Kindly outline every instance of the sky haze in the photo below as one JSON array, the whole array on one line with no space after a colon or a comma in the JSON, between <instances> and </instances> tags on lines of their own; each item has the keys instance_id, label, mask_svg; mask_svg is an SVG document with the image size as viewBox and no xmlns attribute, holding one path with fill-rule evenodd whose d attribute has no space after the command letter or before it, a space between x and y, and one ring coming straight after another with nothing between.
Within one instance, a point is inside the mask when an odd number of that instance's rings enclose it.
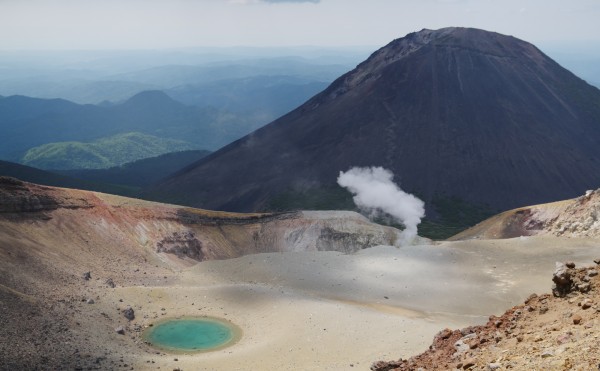
<instances>
[{"instance_id":1,"label":"sky haze","mask_svg":"<svg viewBox=\"0 0 600 371\"><path fill-rule=\"evenodd\" d=\"M483 0L100 0L0 0L0 50L29 50L148 49L180 48L210 46L298 46L303 45L326 46L382 46L394 39L424 28L435 29L450 26L475 27L511 35L532 42L567 41L600 41L600 2L593 0L560 1L556 0L503 1Z\"/></svg>"}]
</instances>

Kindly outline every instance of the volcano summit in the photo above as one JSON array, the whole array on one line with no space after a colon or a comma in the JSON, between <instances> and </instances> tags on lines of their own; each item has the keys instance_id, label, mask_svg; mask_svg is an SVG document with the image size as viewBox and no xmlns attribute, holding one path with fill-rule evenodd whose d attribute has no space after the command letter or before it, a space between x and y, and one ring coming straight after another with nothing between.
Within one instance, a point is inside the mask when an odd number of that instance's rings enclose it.
<instances>
[{"instance_id":1,"label":"volcano summit","mask_svg":"<svg viewBox=\"0 0 600 371\"><path fill-rule=\"evenodd\" d=\"M473 204L486 204L497 210L571 197L600 185L600 91L557 64L533 45L510 36L470 28L447 28L438 30L423 30L393 41L294 111L190 166L148 192L155 197L204 208L244 211L267 210L274 199L282 195L304 194L334 187L338 173L354 166L380 166L392 170L403 189L416 194L428 204L440 197L455 197Z\"/></svg>"}]
</instances>

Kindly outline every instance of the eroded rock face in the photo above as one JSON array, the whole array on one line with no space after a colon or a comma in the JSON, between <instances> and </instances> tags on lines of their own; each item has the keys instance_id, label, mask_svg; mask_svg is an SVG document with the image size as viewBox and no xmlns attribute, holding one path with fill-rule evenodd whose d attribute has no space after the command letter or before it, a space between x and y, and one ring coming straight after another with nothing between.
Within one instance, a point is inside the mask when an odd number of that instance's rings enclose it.
<instances>
[{"instance_id":1,"label":"eroded rock face","mask_svg":"<svg viewBox=\"0 0 600 371\"><path fill-rule=\"evenodd\" d=\"M0 176L0 187L9 189L11 187L19 188L23 188L24 186L24 182L16 178L11 177L7 176Z\"/></svg>"},{"instance_id":2,"label":"eroded rock face","mask_svg":"<svg viewBox=\"0 0 600 371\"><path fill-rule=\"evenodd\" d=\"M354 233L338 231L330 227L321 228L321 232L316 241L316 250L324 251L356 252L356 251L380 244L388 243L391 241L383 241L373 234L363 233Z\"/></svg>"},{"instance_id":3,"label":"eroded rock face","mask_svg":"<svg viewBox=\"0 0 600 371\"><path fill-rule=\"evenodd\" d=\"M271 218L263 217L256 220L240 220L232 225L222 224L217 225L215 220L206 218L192 222L186 218L187 230L173 232L156 242L156 252L172 254L181 259L188 258L198 261L231 258L251 253L282 251L335 251L351 253L377 245L396 245L399 231L392 228L371 223L367 218L355 212L337 211L305 211L296 213L275 216ZM237 248L243 247L243 253L229 256L225 255L232 250L231 243ZM208 234L202 233L202 228L212 230Z\"/></svg>"},{"instance_id":4,"label":"eroded rock face","mask_svg":"<svg viewBox=\"0 0 600 371\"><path fill-rule=\"evenodd\" d=\"M156 244L156 251L159 253L166 253L173 254L180 258L190 258L194 260L201 261L205 258L202 249L202 243L193 232L189 231L183 232L176 232L164 238Z\"/></svg>"},{"instance_id":5,"label":"eroded rock face","mask_svg":"<svg viewBox=\"0 0 600 371\"><path fill-rule=\"evenodd\" d=\"M502 238L511 238L521 236L549 235L561 237L594 238L600 237L600 189L587 191L585 195L573 199L544 204L536 205L508 211L497 215L451 238L453 240L461 240L477 238L489 239Z\"/></svg>"},{"instance_id":6,"label":"eroded rock face","mask_svg":"<svg viewBox=\"0 0 600 371\"><path fill-rule=\"evenodd\" d=\"M347 253L352 253L370 247L381 245L397 245L400 231L393 228L380 225L371 222L366 218L358 213L346 211L301 211L297 217L285 220L280 220L264 226L258 231L253 236L257 250L270 248L276 251L337 251ZM419 241L426 244L426 241Z\"/></svg>"},{"instance_id":7,"label":"eroded rock face","mask_svg":"<svg viewBox=\"0 0 600 371\"><path fill-rule=\"evenodd\" d=\"M356 212L342 211L301 211L285 213L263 213L243 214L185 208L172 205L164 205L138 200L85 191L40 186L5 177L0 180L0 217L19 221L29 219L45 220L52 225L53 233L76 231L77 240L73 244L106 244L124 246L131 251L143 251L147 249L160 254L159 258L169 263L186 264L207 260L229 259L256 253L292 251L335 251L350 253L378 245L397 245L400 230L376 224ZM110 288L115 282L105 282ZM419 243L429 243L420 239Z\"/></svg>"},{"instance_id":8,"label":"eroded rock face","mask_svg":"<svg viewBox=\"0 0 600 371\"><path fill-rule=\"evenodd\" d=\"M555 218L548 221L545 226L546 230L557 236L582 237L596 237L600 236L600 189L589 191L584 195L577 198L562 212Z\"/></svg>"},{"instance_id":9,"label":"eroded rock face","mask_svg":"<svg viewBox=\"0 0 600 371\"><path fill-rule=\"evenodd\" d=\"M58 203L50 196L45 194L37 194L33 192L27 187L26 183L14 178L8 177L0 177L0 213L34 212L55 210L59 207Z\"/></svg>"},{"instance_id":10,"label":"eroded rock face","mask_svg":"<svg viewBox=\"0 0 600 371\"><path fill-rule=\"evenodd\" d=\"M92 206L83 199L70 197L63 194L64 192L57 188L41 186L25 182L12 177L0 176L0 213L10 214L25 213L33 213L37 212L41 213L48 212L61 208L75 209L82 208L89 208Z\"/></svg>"}]
</instances>

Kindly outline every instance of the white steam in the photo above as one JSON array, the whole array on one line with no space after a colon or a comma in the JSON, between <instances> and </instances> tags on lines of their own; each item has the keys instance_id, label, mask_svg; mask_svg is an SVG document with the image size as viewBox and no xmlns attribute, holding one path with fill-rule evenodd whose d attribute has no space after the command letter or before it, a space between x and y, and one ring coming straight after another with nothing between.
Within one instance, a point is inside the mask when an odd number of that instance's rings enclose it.
<instances>
[{"instance_id":1,"label":"white steam","mask_svg":"<svg viewBox=\"0 0 600 371\"><path fill-rule=\"evenodd\" d=\"M400 245L411 242L417 235L417 226L425 215L424 202L418 198L401 190L393 181L393 173L381 167L359 168L355 167L345 172L341 172L337 180L339 185L346 188L354 195L353 199L355 204L362 210L368 211L372 214L383 213L387 214L406 227L400 235Z\"/></svg>"}]
</instances>

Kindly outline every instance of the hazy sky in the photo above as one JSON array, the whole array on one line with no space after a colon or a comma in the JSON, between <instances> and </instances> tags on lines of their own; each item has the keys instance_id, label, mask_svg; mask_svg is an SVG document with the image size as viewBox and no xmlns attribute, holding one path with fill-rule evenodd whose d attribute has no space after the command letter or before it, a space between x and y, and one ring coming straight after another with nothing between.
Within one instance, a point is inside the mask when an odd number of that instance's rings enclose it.
<instances>
[{"instance_id":1,"label":"hazy sky","mask_svg":"<svg viewBox=\"0 0 600 371\"><path fill-rule=\"evenodd\" d=\"M577 41L600 41L600 0L345 0L0 0L0 49L89 49L172 48L202 46L286 46L309 45L338 46L358 45L381 46L407 33L425 28L434 29L449 26L476 27L512 35L533 42L570 40Z\"/></svg>"}]
</instances>

